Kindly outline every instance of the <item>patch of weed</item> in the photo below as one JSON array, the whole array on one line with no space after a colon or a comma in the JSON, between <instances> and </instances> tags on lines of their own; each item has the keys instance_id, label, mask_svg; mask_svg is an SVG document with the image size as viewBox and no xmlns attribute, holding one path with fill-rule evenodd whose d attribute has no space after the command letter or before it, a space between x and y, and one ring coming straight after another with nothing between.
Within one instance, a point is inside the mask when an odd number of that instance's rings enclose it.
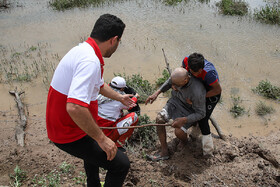
<instances>
[{"instance_id":1,"label":"patch of weed","mask_svg":"<svg viewBox=\"0 0 280 187\"><path fill-rule=\"evenodd\" d=\"M82 172L80 172L78 176L73 178L73 182L74 180L75 184L79 184L85 186L87 178L86 175L86 173Z\"/></svg>"},{"instance_id":2,"label":"patch of weed","mask_svg":"<svg viewBox=\"0 0 280 187\"><path fill-rule=\"evenodd\" d=\"M157 79L156 84L157 86L161 86L165 81L169 79L170 76L168 71L165 69L164 69L162 73L162 77L161 77Z\"/></svg>"},{"instance_id":3,"label":"patch of weed","mask_svg":"<svg viewBox=\"0 0 280 187\"><path fill-rule=\"evenodd\" d=\"M17 187L21 186L23 181L27 179L27 175L26 172L21 169L19 169L21 168L17 165L14 170L14 173L10 175L11 180L12 178L11 186Z\"/></svg>"},{"instance_id":4,"label":"patch of weed","mask_svg":"<svg viewBox=\"0 0 280 187\"><path fill-rule=\"evenodd\" d=\"M265 104L266 103L259 101L261 102L257 103L255 110L256 114L260 116L264 116L268 114L270 114L274 112L275 112L274 108Z\"/></svg>"},{"instance_id":5,"label":"patch of weed","mask_svg":"<svg viewBox=\"0 0 280 187\"><path fill-rule=\"evenodd\" d=\"M71 173L73 171L74 167L74 165L73 167L70 163L69 165L65 160L59 167L61 172L64 173Z\"/></svg>"},{"instance_id":6,"label":"patch of weed","mask_svg":"<svg viewBox=\"0 0 280 187\"><path fill-rule=\"evenodd\" d=\"M271 84L268 80L263 80L261 81L260 81L258 86L256 88L252 89L253 92L258 94L266 98L276 100L280 100L280 88Z\"/></svg>"},{"instance_id":7,"label":"patch of weed","mask_svg":"<svg viewBox=\"0 0 280 187\"><path fill-rule=\"evenodd\" d=\"M230 110L230 111L234 118L236 118L243 115L245 112L245 108L239 104L243 103L242 102L242 101L239 96L237 97L232 97L233 105L231 109Z\"/></svg>"},{"instance_id":8,"label":"patch of weed","mask_svg":"<svg viewBox=\"0 0 280 187\"><path fill-rule=\"evenodd\" d=\"M133 133L132 137L129 139L128 143L140 142L139 143L142 148L151 148L155 147L155 143L157 140L157 134L155 126L147 126L149 127L144 127L136 129L135 130ZM143 116L139 116L139 125L154 123L150 119L145 113Z\"/></svg>"},{"instance_id":9,"label":"patch of weed","mask_svg":"<svg viewBox=\"0 0 280 187\"><path fill-rule=\"evenodd\" d=\"M243 1L239 0L240 1L234 0L222 0L216 4L220 9L221 13L225 15L237 15L242 16L248 13L248 4Z\"/></svg>"},{"instance_id":10,"label":"patch of weed","mask_svg":"<svg viewBox=\"0 0 280 187\"><path fill-rule=\"evenodd\" d=\"M274 5L267 5L264 7L259 8L261 9L255 9L254 12L254 17L255 19L265 23L272 24L276 24L280 25L280 5L276 4L272 4Z\"/></svg>"}]
</instances>

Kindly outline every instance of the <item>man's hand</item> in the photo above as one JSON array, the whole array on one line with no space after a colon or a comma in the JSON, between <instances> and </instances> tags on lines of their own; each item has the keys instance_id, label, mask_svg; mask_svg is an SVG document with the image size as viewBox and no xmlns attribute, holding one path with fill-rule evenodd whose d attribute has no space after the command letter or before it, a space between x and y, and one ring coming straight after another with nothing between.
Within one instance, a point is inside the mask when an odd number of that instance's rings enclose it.
<instances>
[{"instance_id":1,"label":"man's hand","mask_svg":"<svg viewBox=\"0 0 280 187\"><path fill-rule=\"evenodd\" d=\"M105 136L104 137L102 140L97 141L97 142L102 150L105 152L106 152L107 156L107 160L111 161L112 160L115 158L117 151L117 147L113 141L109 138Z\"/></svg>"},{"instance_id":2,"label":"man's hand","mask_svg":"<svg viewBox=\"0 0 280 187\"><path fill-rule=\"evenodd\" d=\"M158 95L162 92L159 90L157 91L152 95L147 98L145 102L145 106L146 105L149 103L151 104L157 99Z\"/></svg>"},{"instance_id":3,"label":"man's hand","mask_svg":"<svg viewBox=\"0 0 280 187\"><path fill-rule=\"evenodd\" d=\"M134 96L133 94L124 94L126 95L121 95L121 97L119 101L124 105L128 107L128 108L132 108L136 106L135 102L130 98Z\"/></svg>"},{"instance_id":4,"label":"man's hand","mask_svg":"<svg viewBox=\"0 0 280 187\"><path fill-rule=\"evenodd\" d=\"M181 118L176 118L173 122L171 126L174 128L180 128L185 124L187 123L187 118L185 117L179 117Z\"/></svg>"}]
</instances>

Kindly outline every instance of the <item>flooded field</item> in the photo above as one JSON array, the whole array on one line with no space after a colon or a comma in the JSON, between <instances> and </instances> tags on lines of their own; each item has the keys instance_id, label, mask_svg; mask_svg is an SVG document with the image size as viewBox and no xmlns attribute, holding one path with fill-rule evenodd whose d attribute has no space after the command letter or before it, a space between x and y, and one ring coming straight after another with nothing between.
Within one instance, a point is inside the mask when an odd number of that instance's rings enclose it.
<instances>
[{"instance_id":1,"label":"flooded field","mask_svg":"<svg viewBox=\"0 0 280 187\"><path fill-rule=\"evenodd\" d=\"M162 49L163 47L172 69L181 65L182 60L185 56L195 52L201 53L210 61L214 63L219 73L222 89L222 103L217 106L213 115L227 135L232 134L237 137L251 134L256 135L266 135L271 131L280 129L279 115L280 111L280 103L264 99L250 91L256 87L261 80L268 80L274 85L279 86L280 52L280 27L260 23L255 21L250 16L241 17L221 15L215 5L216 1L211 1L207 4L194 1L182 2L175 6L167 6L159 0L146 0L122 1L99 7L82 9L77 8L59 12L49 7L47 0L36 1L32 0L27 0L14 3L11 9L0 11L0 46L20 52L23 51L23 46L37 46L39 42L49 46L42 58L50 58L55 65L60 61L51 58L51 54L58 54L61 58L71 48L88 37L96 20L101 14L108 13L115 14L125 22L126 26L121 45L115 54L109 59L105 59L105 81L109 81L116 73L124 73L128 75L140 73L146 79L152 82L158 79L165 67ZM25 91L24 102L31 106L29 110L30 115L43 115L45 111L45 104L47 92L43 82L35 80L30 83L18 84L0 84L1 111L16 110L13 98L7 92L16 87ZM229 111L232 104L232 97L240 97L247 113L243 116L236 119L232 117ZM263 101L274 108L277 112L264 118L258 117L254 112L257 101ZM161 97L156 104L144 106L142 111L154 117L164 104L167 98ZM249 0L250 11L265 5L264 1Z\"/></svg>"}]
</instances>

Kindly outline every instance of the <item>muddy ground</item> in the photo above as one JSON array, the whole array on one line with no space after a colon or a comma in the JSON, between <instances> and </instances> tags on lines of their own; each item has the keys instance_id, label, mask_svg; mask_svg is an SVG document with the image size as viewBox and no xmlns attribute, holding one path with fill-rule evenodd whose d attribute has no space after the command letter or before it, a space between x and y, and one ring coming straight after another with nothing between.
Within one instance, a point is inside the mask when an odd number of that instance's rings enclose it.
<instances>
[{"instance_id":1,"label":"muddy ground","mask_svg":"<svg viewBox=\"0 0 280 187\"><path fill-rule=\"evenodd\" d=\"M192 140L184 147L178 147L171 128L168 128L168 138L170 150L172 155L170 159L165 161L155 162L147 161L144 156L147 153L154 153L157 149L146 150L135 147L128 149L127 153L131 162L131 168L126 180L124 186L280 186L280 175L279 171L280 153L280 131L277 131L265 137L257 137L251 136L238 139L227 135L227 141L214 138L215 149L214 157L206 158L202 157L201 142L199 136ZM59 150L48 140L45 125L45 120L44 113L40 114L32 115L28 112L28 124L26 131L25 146L21 147L16 144L15 135L15 128L18 118L16 107L8 111L0 111L1 126L0 171L0 186L10 186L12 181L10 177L17 165L26 172L27 178L22 184L28 186L38 185L39 177L43 178L55 171L59 171L59 167L64 161L74 167L69 173L60 176L60 182L61 186L83 186L76 183L73 179L78 176L83 172L82 161L67 154ZM30 106L28 111L43 107L44 103ZM105 175L105 171L101 171L100 177L102 181ZM36 175L38 180L33 180Z\"/></svg>"}]
</instances>

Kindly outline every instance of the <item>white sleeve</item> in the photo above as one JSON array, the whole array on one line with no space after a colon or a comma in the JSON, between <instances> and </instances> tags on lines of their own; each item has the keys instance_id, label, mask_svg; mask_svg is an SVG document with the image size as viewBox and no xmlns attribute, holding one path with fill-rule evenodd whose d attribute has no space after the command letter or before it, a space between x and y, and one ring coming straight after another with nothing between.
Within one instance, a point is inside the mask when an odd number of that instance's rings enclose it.
<instances>
[{"instance_id":1,"label":"white sleeve","mask_svg":"<svg viewBox=\"0 0 280 187\"><path fill-rule=\"evenodd\" d=\"M94 92L99 91L100 81L101 74L99 62L89 61L83 61L79 63L78 63L74 70L73 75L72 81L70 87L68 95L68 98L73 98L79 100L88 104L90 103L92 96Z\"/></svg>"}]
</instances>

